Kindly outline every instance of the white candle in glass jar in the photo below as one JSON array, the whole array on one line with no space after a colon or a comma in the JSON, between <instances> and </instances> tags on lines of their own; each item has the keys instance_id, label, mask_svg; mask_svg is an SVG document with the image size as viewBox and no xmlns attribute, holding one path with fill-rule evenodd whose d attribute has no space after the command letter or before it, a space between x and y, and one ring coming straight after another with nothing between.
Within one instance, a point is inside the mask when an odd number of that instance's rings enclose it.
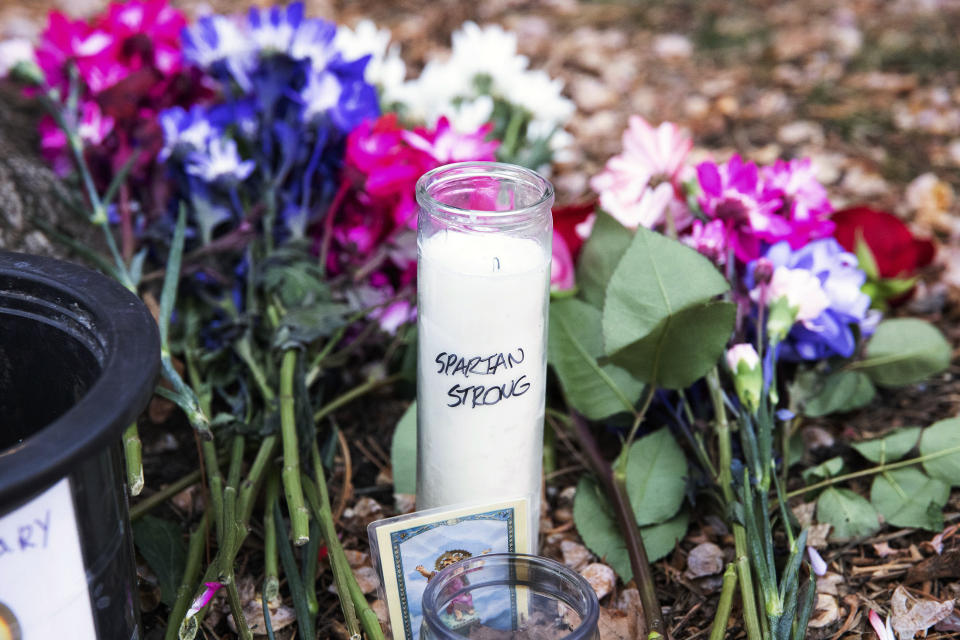
<instances>
[{"instance_id":1,"label":"white candle in glass jar","mask_svg":"<svg viewBox=\"0 0 960 640\"><path fill-rule=\"evenodd\" d=\"M450 210L437 212L421 199L418 280L418 459L417 504L419 509L466 502L503 499L525 496L530 500L531 541L535 541L539 516L546 367L546 345L552 230L550 211L553 191L545 180L526 170L492 163L490 168L500 171L511 209L503 211ZM518 179L514 174L541 187L542 194L528 184L519 189L508 181ZM469 163L485 171L488 163Z\"/></svg>"}]
</instances>

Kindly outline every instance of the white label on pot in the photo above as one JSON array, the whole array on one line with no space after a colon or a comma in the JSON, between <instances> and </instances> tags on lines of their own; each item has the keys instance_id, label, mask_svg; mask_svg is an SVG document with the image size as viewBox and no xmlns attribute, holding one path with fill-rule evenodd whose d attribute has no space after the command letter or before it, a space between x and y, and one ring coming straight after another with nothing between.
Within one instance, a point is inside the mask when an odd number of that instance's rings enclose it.
<instances>
[{"instance_id":1,"label":"white label on pot","mask_svg":"<svg viewBox=\"0 0 960 640\"><path fill-rule=\"evenodd\" d=\"M26 640L67 637L76 640L97 640L69 481L65 478L23 506L0 517L0 636ZM4 636L5 626L10 635Z\"/></svg>"}]
</instances>

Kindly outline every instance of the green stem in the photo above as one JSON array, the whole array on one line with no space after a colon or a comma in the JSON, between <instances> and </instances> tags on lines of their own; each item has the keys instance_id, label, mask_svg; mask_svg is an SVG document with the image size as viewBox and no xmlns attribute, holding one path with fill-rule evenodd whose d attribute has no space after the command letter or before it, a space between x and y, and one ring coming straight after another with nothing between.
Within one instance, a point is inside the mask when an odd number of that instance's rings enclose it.
<instances>
[{"instance_id":1,"label":"green stem","mask_svg":"<svg viewBox=\"0 0 960 640\"><path fill-rule=\"evenodd\" d=\"M516 153L516 149L519 142L520 129L526 116L521 109L514 108L504 134L503 149L508 158L513 158Z\"/></svg>"},{"instance_id":2,"label":"green stem","mask_svg":"<svg viewBox=\"0 0 960 640\"><path fill-rule=\"evenodd\" d=\"M234 436L231 442L231 452L230 461L228 469L227 485L235 488L238 487L240 480L241 468L245 446L245 438L239 434Z\"/></svg>"},{"instance_id":3,"label":"green stem","mask_svg":"<svg viewBox=\"0 0 960 640\"><path fill-rule=\"evenodd\" d=\"M261 482L275 451L278 438L275 433L263 439L246 478L240 488L238 504L238 513L240 514L241 522L245 524L249 522L254 506L255 498Z\"/></svg>"},{"instance_id":4,"label":"green stem","mask_svg":"<svg viewBox=\"0 0 960 640\"><path fill-rule=\"evenodd\" d=\"M646 392L644 400L640 410L635 413L635 418L630 431L623 445L623 455L621 455L617 466L617 471L625 474L627 463L627 453L634 440L637 431L642 423L655 395L656 387L651 384L646 386Z\"/></svg>"},{"instance_id":5,"label":"green stem","mask_svg":"<svg viewBox=\"0 0 960 640\"><path fill-rule=\"evenodd\" d=\"M384 635L375 612L371 609L350 568L339 539L336 535L321 457L315 442L312 451L312 459L317 491L313 491L313 483L308 481L308 493L311 497L311 505L314 510L325 541L328 547L328 553L336 575L338 570L341 574L341 579L346 585L346 591L339 591L342 607L349 623L351 615L359 619L367 638L371 640L384 640ZM349 596L351 607L343 600ZM359 633L355 630L351 633Z\"/></svg>"},{"instance_id":6,"label":"green stem","mask_svg":"<svg viewBox=\"0 0 960 640\"><path fill-rule=\"evenodd\" d=\"M267 478L265 495L264 518L263 524L264 528L264 535L265 575L263 592L268 600L273 601L279 596L279 576L277 537L275 515L275 507L279 498L279 476L275 473L270 473Z\"/></svg>"},{"instance_id":7,"label":"green stem","mask_svg":"<svg viewBox=\"0 0 960 640\"><path fill-rule=\"evenodd\" d=\"M344 393L316 411L313 417L315 423L347 404L369 392L382 386L386 386L402 379L402 374L394 374L392 375L378 379L372 379Z\"/></svg>"},{"instance_id":8,"label":"green stem","mask_svg":"<svg viewBox=\"0 0 960 640\"><path fill-rule=\"evenodd\" d=\"M182 581L177 591L176 599L167 622L164 640L176 640L178 631L191 602L191 598L200 574L201 564L209 522L208 514L205 512L198 526L190 535L188 546L186 563Z\"/></svg>"},{"instance_id":9,"label":"green stem","mask_svg":"<svg viewBox=\"0 0 960 640\"><path fill-rule=\"evenodd\" d=\"M300 478L300 466L295 411L294 382L298 353L297 349L288 349L283 356L281 369L280 398L279 397L283 456L282 480L290 519L293 545L300 546L309 541L309 512L305 504Z\"/></svg>"},{"instance_id":10,"label":"green stem","mask_svg":"<svg viewBox=\"0 0 960 640\"><path fill-rule=\"evenodd\" d=\"M736 565L730 562L727 566L723 576L722 588L718 605L711 630L709 640L723 640L726 633L726 629L730 616L734 594L736 589L737 579Z\"/></svg>"},{"instance_id":11,"label":"green stem","mask_svg":"<svg viewBox=\"0 0 960 640\"><path fill-rule=\"evenodd\" d=\"M201 440L201 451L203 456L207 482L211 504L213 511L217 542L222 544L225 524L224 513L224 483L215 446L212 441Z\"/></svg>"},{"instance_id":12,"label":"green stem","mask_svg":"<svg viewBox=\"0 0 960 640\"><path fill-rule=\"evenodd\" d=\"M157 506L200 480L201 476L200 470L198 469L181 478L169 485L132 505L129 510L129 516L131 521L138 519Z\"/></svg>"},{"instance_id":13,"label":"green stem","mask_svg":"<svg viewBox=\"0 0 960 640\"><path fill-rule=\"evenodd\" d=\"M229 485L224 491L224 533L223 540L220 550L220 577L226 591L228 603L237 628L239 637L243 640L253 640L253 635L245 618L235 579L234 564L235 556L242 542L242 538L239 534L236 517L236 504L237 496L235 487Z\"/></svg>"},{"instance_id":14,"label":"green stem","mask_svg":"<svg viewBox=\"0 0 960 640\"><path fill-rule=\"evenodd\" d=\"M732 452L730 428L720 385L718 369L714 367L706 377L715 414L719 460L718 467L717 483L720 487L725 503L728 507L737 501L733 490L732 465ZM731 522L734 537L744 621L749 640L761 640L760 624L749 564L749 551L744 527L739 523Z\"/></svg>"},{"instance_id":15,"label":"green stem","mask_svg":"<svg viewBox=\"0 0 960 640\"><path fill-rule=\"evenodd\" d=\"M142 461L142 445L138 431L137 423L135 422L126 428L123 434L123 443L125 458L128 489L131 496L138 496L142 491L144 487L144 479Z\"/></svg>"},{"instance_id":16,"label":"green stem","mask_svg":"<svg viewBox=\"0 0 960 640\"><path fill-rule=\"evenodd\" d=\"M308 609L313 616L317 615L319 611L316 589L316 576L318 560L319 542L321 534L315 517L310 523L310 538L304 549L302 564L302 579L306 597Z\"/></svg>"},{"instance_id":17,"label":"green stem","mask_svg":"<svg viewBox=\"0 0 960 640\"><path fill-rule=\"evenodd\" d=\"M918 464L949 455L960 453L960 446L955 446L935 452L893 463L886 463L867 469L838 476L789 492L785 496L787 500L805 493L821 489L853 479Z\"/></svg>"}]
</instances>

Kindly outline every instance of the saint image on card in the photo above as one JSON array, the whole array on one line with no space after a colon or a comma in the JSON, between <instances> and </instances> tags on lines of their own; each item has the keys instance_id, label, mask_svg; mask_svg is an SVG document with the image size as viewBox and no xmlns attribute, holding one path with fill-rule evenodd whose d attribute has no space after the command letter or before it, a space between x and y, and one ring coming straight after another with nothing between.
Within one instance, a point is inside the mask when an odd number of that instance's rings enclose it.
<instances>
[{"instance_id":1,"label":"saint image on card","mask_svg":"<svg viewBox=\"0 0 960 640\"><path fill-rule=\"evenodd\" d=\"M434 510L435 515L414 516L378 524L376 530L390 617L395 639L419 640L423 621L422 598L427 585L441 570L462 560L481 557L490 553L526 552L528 547L526 532L526 501L518 501L516 505L497 504L481 510L462 509ZM471 592L468 571L455 577L457 595L437 612L448 628L465 634L491 611L503 612L505 626L515 626L519 614L515 590ZM522 505L523 515L518 519L517 505Z\"/></svg>"},{"instance_id":2,"label":"saint image on card","mask_svg":"<svg viewBox=\"0 0 960 640\"><path fill-rule=\"evenodd\" d=\"M0 640L22 640L19 622L11 610L4 603L0 602Z\"/></svg>"}]
</instances>

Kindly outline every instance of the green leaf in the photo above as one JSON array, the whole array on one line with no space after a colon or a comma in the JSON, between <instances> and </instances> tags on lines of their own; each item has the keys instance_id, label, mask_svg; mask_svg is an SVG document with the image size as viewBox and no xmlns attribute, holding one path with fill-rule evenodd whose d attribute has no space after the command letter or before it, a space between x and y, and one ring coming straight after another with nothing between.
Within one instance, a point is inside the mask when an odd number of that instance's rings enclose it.
<instances>
[{"instance_id":1,"label":"green leaf","mask_svg":"<svg viewBox=\"0 0 960 640\"><path fill-rule=\"evenodd\" d=\"M633 239L633 234L607 213L598 210L593 228L581 251L577 264L576 280L585 300L595 307L602 308L604 303L606 288L617 265Z\"/></svg>"},{"instance_id":2,"label":"green leaf","mask_svg":"<svg viewBox=\"0 0 960 640\"><path fill-rule=\"evenodd\" d=\"M917 445L921 431L920 427L905 427L897 430L881 438L859 442L850 445L863 456L872 462L882 464L895 461L902 458Z\"/></svg>"},{"instance_id":3,"label":"green leaf","mask_svg":"<svg viewBox=\"0 0 960 640\"><path fill-rule=\"evenodd\" d=\"M943 526L942 509L949 499L950 487L939 480L928 477L916 468L905 468L880 474L875 477L871 489L870 500L883 517L886 523L901 527L919 527L938 532Z\"/></svg>"},{"instance_id":4,"label":"green leaf","mask_svg":"<svg viewBox=\"0 0 960 640\"><path fill-rule=\"evenodd\" d=\"M809 417L821 417L829 414L848 411L866 406L872 401L877 391L867 374L855 371L838 371L823 379L821 390L813 397L807 400L803 405L803 414Z\"/></svg>"},{"instance_id":5,"label":"green leaf","mask_svg":"<svg viewBox=\"0 0 960 640\"><path fill-rule=\"evenodd\" d=\"M721 356L733 327L735 312L733 304L711 300L729 290L728 282L709 260L694 250L661 234L641 227L615 269L608 285L603 311L603 331L606 349L613 362L625 368L641 381L669 388L685 387L708 371Z\"/></svg>"},{"instance_id":6,"label":"green leaf","mask_svg":"<svg viewBox=\"0 0 960 640\"><path fill-rule=\"evenodd\" d=\"M679 311L699 305L728 290L729 286L726 280L707 259L696 251L659 233L640 227L611 277L604 308L604 332L608 352L614 352L648 335L666 319Z\"/></svg>"},{"instance_id":7,"label":"green leaf","mask_svg":"<svg viewBox=\"0 0 960 640\"><path fill-rule=\"evenodd\" d=\"M597 482L589 476L583 476L579 482L574 501L574 521L578 532L588 548L612 567L625 583L634 576L624 540L611 507ZM649 561L653 562L667 555L674 547L677 540L682 539L686 532L689 521L687 512L682 512L674 518L662 524L641 528L641 535Z\"/></svg>"},{"instance_id":8,"label":"green leaf","mask_svg":"<svg viewBox=\"0 0 960 640\"><path fill-rule=\"evenodd\" d=\"M662 523L641 528L641 535L649 562L654 562L668 555L674 548L678 540L684 539L689 523L689 515L686 511L682 511L671 519Z\"/></svg>"},{"instance_id":9,"label":"green leaf","mask_svg":"<svg viewBox=\"0 0 960 640\"><path fill-rule=\"evenodd\" d=\"M820 496L817 501L816 517L818 521L828 523L832 525L831 539L842 540L870 535L877 531L880 525L877 512L873 505L864 498L848 489L840 489L833 487L828 487Z\"/></svg>"},{"instance_id":10,"label":"green leaf","mask_svg":"<svg viewBox=\"0 0 960 640\"><path fill-rule=\"evenodd\" d=\"M417 435L417 407L415 401L408 408L398 422L394 432L391 447L391 455L392 471L395 493L412 494L416 493Z\"/></svg>"},{"instance_id":11,"label":"green leaf","mask_svg":"<svg viewBox=\"0 0 960 640\"><path fill-rule=\"evenodd\" d=\"M939 330L928 322L915 318L897 318L881 322L867 344L864 360L854 363L851 367L863 371L876 383L883 386L900 386L915 383L944 370L950 365L951 347Z\"/></svg>"},{"instance_id":12,"label":"green leaf","mask_svg":"<svg viewBox=\"0 0 960 640\"><path fill-rule=\"evenodd\" d=\"M937 457L923 462L924 468L929 475L945 482L952 486L960 486L960 417L938 421L924 430L920 440L919 451L922 456L929 456L933 454L942 454Z\"/></svg>"},{"instance_id":13,"label":"green leaf","mask_svg":"<svg viewBox=\"0 0 960 640\"><path fill-rule=\"evenodd\" d=\"M168 606L173 606L186 564L186 549L180 527L176 523L150 515L145 515L132 523L135 546L156 576L161 590L161 601Z\"/></svg>"},{"instance_id":14,"label":"green leaf","mask_svg":"<svg viewBox=\"0 0 960 640\"><path fill-rule=\"evenodd\" d=\"M567 399L572 406L591 420L599 420L621 411L631 411L645 386L626 371L612 364L599 365L596 359L603 356L603 343L601 329L601 311L578 299L565 299L552 302L550 307L548 359L559 377Z\"/></svg>"},{"instance_id":15,"label":"green leaf","mask_svg":"<svg viewBox=\"0 0 960 640\"><path fill-rule=\"evenodd\" d=\"M626 485L631 505L638 524L642 526L661 523L676 515L683 501L686 486L687 462L684 454L666 427L655 432L638 439L631 445L628 456Z\"/></svg>"},{"instance_id":16,"label":"green leaf","mask_svg":"<svg viewBox=\"0 0 960 640\"><path fill-rule=\"evenodd\" d=\"M734 304L723 301L715 301L683 310L666 319L647 336L627 346L609 357L609 361L624 368L637 379L669 389L683 389L707 373L718 361L723 353L732 330L736 312Z\"/></svg>"},{"instance_id":17,"label":"green leaf","mask_svg":"<svg viewBox=\"0 0 960 640\"><path fill-rule=\"evenodd\" d=\"M844 464L843 458L838 456L831 458L816 466L810 468L803 471L802 476L805 483L810 484L816 481L826 479L837 475L843 470Z\"/></svg>"},{"instance_id":18,"label":"green leaf","mask_svg":"<svg viewBox=\"0 0 960 640\"><path fill-rule=\"evenodd\" d=\"M307 307L293 308L284 314L274 337L274 346L283 349L309 344L323 337L329 336L346 323L346 318L351 309L346 305L329 302L319 302Z\"/></svg>"}]
</instances>

